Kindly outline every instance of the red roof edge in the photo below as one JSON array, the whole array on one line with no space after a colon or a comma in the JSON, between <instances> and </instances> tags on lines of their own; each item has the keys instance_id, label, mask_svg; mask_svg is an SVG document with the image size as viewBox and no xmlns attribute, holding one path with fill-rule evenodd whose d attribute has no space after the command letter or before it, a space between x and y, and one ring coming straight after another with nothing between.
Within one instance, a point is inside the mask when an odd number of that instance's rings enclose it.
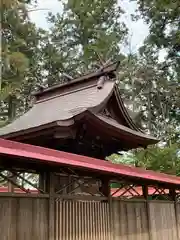
<instances>
[{"instance_id":1,"label":"red roof edge","mask_svg":"<svg viewBox=\"0 0 180 240\"><path fill-rule=\"evenodd\" d=\"M79 155L64 152L50 149L17 142L3 139L0 139L0 154L12 157L19 157L19 160L23 158L22 162L32 162L32 160L36 160L36 162L42 163L46 165L69 166L76 168L99 172L100 173L115 177L117 178L122 176L127 177L133 178L139 180L139 179L150 182L155 183L160 183L177 186L180 188L180 177L165 174L152 171L145 170L140 168L132 167L121 164L114 164L110 162Z\"/></svg>"}]
</instances>

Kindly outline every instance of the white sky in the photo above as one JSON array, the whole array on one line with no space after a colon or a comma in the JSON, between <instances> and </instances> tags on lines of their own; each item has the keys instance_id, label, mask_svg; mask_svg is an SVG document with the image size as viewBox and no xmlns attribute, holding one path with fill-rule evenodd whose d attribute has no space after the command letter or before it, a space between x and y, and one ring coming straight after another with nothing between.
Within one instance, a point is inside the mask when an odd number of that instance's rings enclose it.
<instances>
[{"instance_id":1,"label":"white sky","mask_svg":"<svg viewBox=\"0 0 180 240\"><path fill-rule=\"evenodd\" d=\"M131 19L130 15L134 13L136 8L136 4L135 2L131 2L128 0L118 0L118 3L125 11L126 12L122 18L122 19L126 24L129 29L129 37L131 44L131 51L135 52L142 44L144 39L148 34L148 26L142 21L144 20L140 20L137 22L132 22ZM39 27L47 29L49 28L49 24L48 24L46 19L48 12L49 11L53 13L54 14L62 12L62 5L60 1L56 0L38 0L38 4L37 9L45 9L43 10L36 11L30 12L30 14L31 20L35 22L37 25ZM121 50L124 52L128 52L128 46Z\"/></svg>"}]
</instances>

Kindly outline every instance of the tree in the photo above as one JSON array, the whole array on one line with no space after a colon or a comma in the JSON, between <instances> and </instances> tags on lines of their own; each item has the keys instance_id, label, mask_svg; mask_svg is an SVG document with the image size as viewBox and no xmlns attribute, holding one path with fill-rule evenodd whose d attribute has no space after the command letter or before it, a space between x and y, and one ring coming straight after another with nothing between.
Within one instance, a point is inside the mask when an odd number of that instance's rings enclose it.
<instances>
[{"instance_id":1,"label":"tree","mask_svg":"<svg viewBox=\"0 0 180 240\"><path fill-rule=\"evenodd\" d=\"M172 144L171 146L167 146L163 147L156 146L150 147L146 149L139 149L135 151L131 151L127 153L121 155L117 154L114 154L107 159L115 163L121 163L138 167L141 167L146 169L149 170L157 171L175 175L180 176L180 146L177 144Z\"/></svg>"},{"instance_id":2,"label":"tree","mask_svg":"<svg viewBox=\"0 0 180 240\"><path fill-rule=\"evenodd\" d=\"M137 0L138 8L142 17L144 18L149 25L150 29L150 34L148 38L148 42L155 46L158 50L164 48L167 52L167 58L170 62L166 64L170 64L178 74L178 79L180 72L180 29L179 25L180 19L180 4L179 0L173 0L175 1L167 0L151 0L153 1L145 0Z\"/></svg>"},{"instance_id":3,"label":"tree","mask_svg":"<svg viewBox=\"0 0 180 240\"><path fill-rule=\"evenodd\" d=\"M69 0L64 6L64 11L62 15L57 14L56 16L49 14L49 20L53 26L51 30L50 43L56 48L56 52L61 52L63 62L59 65L59 69L63 71L65 69L72 74L82 73L87 71L88 69L97 68L97 64L99 60L97 53L105 60L109 60L110 56L114 60L121 58L120 49L120 45L124 40L127 33L127 30L124 24L119 21L120 17L123 13L121 8L118 7L115 0L110 1L104 0L97 1L73 0Z\"/></svg>"},{"instance_id":4,"label":"tree","mask_svg":"<svg viewBox=\"0 0 180 240\"><path fill-rule=\"evenodd\" d=\"M135 156L138 160L139 167L140 166L144 167L147 169L153 170L175 175L180 175L180 157L179 153L180 149L178 145L176 144L172 144L174 145L163 147L155 147L143 150L137 151L135 155Z\"/></svg>"},{"instance_id":5,"label":"tree","mask_svg":"<svg viewBox=\"0 0 180 240\"><path fill-rule=\"evenodd\" d=\"M177 97L179 93L177 88L169 78L168 72L163 68L164 64L158 61L158 55L152 51L152 49L147 46L142 49L141 50L140 54L130 54L129 56L121 67L121 71L119 74L119 88L125 103L132 117L139 127L154 135L163 140L168 139L173 129L173 132L177 124L178 123L171 118L171 111L178 108L178 97Z\"/></svg>"},{"instance_id":6,"label":"tree","mask_svg":"<svg viewBox=\"0 0 180 240\"><path fill-rule=\"evenodd\" d=\"M0 94L1 106L1 116L2 124L7 123L3 121L7 119L10 121L15 117L15 109L17 104L22 103L21 99L22 95L21 94L24 84L29 81L29 72L32 73L32 69L37 65L37 61L35 64L35 55L37 48L39 39L37 34L37 30L34 24L29 21L28 14L27 5L32 1L28 1L22 0L21 1L15 0L9 0L7 1L1 1L1 14L2 18L1 22L2 40L2 54L1 63L2 67L1 84L0 83L1 90Z\"/></svg>"},{"instance_id":7,"label":"tree","mask_svg":"<svg viewBox=\"0 0 180 240\"><path fill-rule=\"evenodd\" d=\"M180 19L180 2L177 0L172 1L168 0L154 0L150 1L146 0L136 0L138 7L138 11L136 15L136 19L140 17L144 19L148 25L150 31L149 35L145 41L143 47L151 49L152 51L160 54L162 50L166 53L165 55L165 59L162 61L161 68L167 75L166 83L169 85L171 90L174 89L173 92L174 93L172 106L169 112L169 119L177 124L180 120L180 101L179 103L180 95L180 29L179 25Z\"/></svg>"}]
</instances>

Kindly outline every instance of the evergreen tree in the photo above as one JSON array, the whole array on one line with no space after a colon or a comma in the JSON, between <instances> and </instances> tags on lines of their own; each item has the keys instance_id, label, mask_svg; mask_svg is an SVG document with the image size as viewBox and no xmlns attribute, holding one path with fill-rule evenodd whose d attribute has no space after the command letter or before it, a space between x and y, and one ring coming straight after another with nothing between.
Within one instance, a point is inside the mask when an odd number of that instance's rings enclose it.
<instances>
[{"instance_id":1,"label":"evergreen tree","mask_svg":"<svg viewBox=\"0 0 180 240\"><path fill-rule=\"evenodd\" d=\"M20 103L22 103L21 98L21 92L24 86L29 80L29 74L35 66L37 66L36 56L38 43L39 39L37 34L37 30L34 24L30 22L28 15L27 5L32 1L27 1L23 0L19 1L13 0L6 1L1 1L1 31L2 35L1 44L2 42L1 48L2 54L1 63L2 67L1 78L1 90L0 94L1 106L1 119L3 124L6 123L6 119L11 122L15 116L15 106Z\"/></svg>"},{"instance_id":2,"label":"evergreen tree","mask_svg":"<svg viewBox=\"0 0 180 240\"><path fill-rule=\"evenodd\" d=\"M130 54L122 66L121 71L119 75L119 87L123 97L125 103L129 111L133 118L140 128L143 128L152 134L163 140L171 138L171 133L178 127L179 123L172 115L174 111L178 112L179 102L179 89L174 78L169 75L169 69L164 68L164 63L159 62L157 53L147 45L140 48L140 54Z\"/></svg>"},{"instance_id":3,"label":"evergreen tree","mask_svg":"<svg viewBox=\"0 0 180 240\"><path fill-rule=\"evenodd\" d=\"M140 48L140 56L139 61L141 66L140 75L137 82L135 80L135 89L139 89L139 80L141 80L144 85L146 93L145 96L141 90L140 91L145 101L146 105L149 103L148 111L143 112L146 116L146 120L148 120L149 131L156 133L163 138L168 138L174 130L178 132L180 120L180 44L179 32L180 12L180 1L160 0L155 0L151 1L145 0L136 0L138 7L137 18L143 18L149 26L150 33L144 42L144 46ZM158 58L162 49L166 54L165 59L160 61ZM152 89L151 93L147 94L148 90L147 88ZM144 73L142 76L142 68L144 68ZM148 70L149 66L151 69L150 73ZM150 84L147 84L148 78ZM133 96L137 95L135 92Z\"/></svg>"},{"instance_id":4,"label":"evergreen tree","mask_svg":"<svg viewBox=\"0 0 180 240\"><path fill-rule=\"evenodd\" d=\"M62 15L57 14L56 16L49 14L49 20L53 26L51 30L50 41L50 49L56 52L59 52L63 61L61 61L49 75L56 72L57 70L62 71L66 70L74 76L78 71L81 73L85 72L89 69L96 68L99 61L98 55L105 61L111 58L114 60L118 60L122 58L120 51L120 46L125 39L127 32L126 26L120 22L120 18L123 13L120 7L117 6L117 1L113 0L110 1L106 0L93 1L87 0L68 0L66 4L64 4L64 11Z\"/></svg>"},{"instance_id":5,"label":"evergreen tree","mask_svg":"<svg viewBox=\"0 0 180 240\"><path fill-rule=\"evenodd\" d=\"M154 146L147 149L139 149L134 151L130 151L121 155L117 154L114 154L109 157L108 158L109 161L116 163L120 163L133 166L145 168L145 169L150 170L162 172L169 174L180 176L180 146L177 144L171 144L173 145L162 147Z\"/></svg>"},{"instance_id":6,"label":"evergreen tree","mask_svg":"<svg viewBox=\"0 0 180 240\"><path fill-rule=\"evenodd\" d=\"M180 23L180 0L151 0L153 1L145 0L137 0L137 2L141 16L144 18L149 25L150 29L150 34L148 38L148 42L157 48L157 50L164 49L167 51L167 64L171 66L178 74L178 79L180 76Z\"/></svg>"}]
</instances>

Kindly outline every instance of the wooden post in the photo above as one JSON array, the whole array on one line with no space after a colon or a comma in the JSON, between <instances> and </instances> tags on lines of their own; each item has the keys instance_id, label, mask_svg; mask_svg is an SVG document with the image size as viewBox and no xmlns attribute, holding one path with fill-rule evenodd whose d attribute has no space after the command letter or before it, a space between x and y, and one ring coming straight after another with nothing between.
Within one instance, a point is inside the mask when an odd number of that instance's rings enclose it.
<instances>
[{"instance_id":1,"label":"wooden post","mask_svg":"<svg viewBox=\"0 0 180 240\"><path fill-rule=\"evenodd\" d=\"M48 183L47 185L47 173L45 172L40 172L39 175L39 188L46 192L48 190L47 187Z\"/></svg>"},{"instance_id":2,"label":"wooden post","mask_svg":"<svg viewBox=\"0 0 180 240\"><path fill-rule=\"evenodd\" d=\"M54 189L54 175L51 171L48 175L48 182L49 198L49 240L55 240L55 213L56 215L55 210L55 206Z\"/></svg>"},{"instance_id":3,"label":"wooden post","mask_svg":"<svg viewBox=\"0 0 180 240\"><path fill-rule=\"evenodd\" d=\"M172 201L176 201L176 193L175 189L169 189L169 196L171 197Z\"/></svg>"},{"instance_id":4,"label":"wooden post","mask_svg":"<svg viewBox=\"0 0 180 240\"><path fill-rule=\"evenodd\" d=\"M113 235L115 234L114 231L114 218L113 207L113 203L111 193L110 182L108 178L107 177L105 178L101 178L101 183L102 183L101 187L101 191L106 198L107 196L109 206L110 222L110 227L111 237L113 240L115 236Z\"/></svg>"},{"instance_id":5,"label":"wooden post","mask_svg":"<svg viewBox=\"0 0 180 240\"><path fill-rule=\"evenodd\" d=\"M175 213L176 223L177 235L177 239L180 239L180 234L178 233L180 233L179 229L178 216L177 204L178 204L176 200L174 204L175 208Z\"/></svg>"},{"instance_id":6,"label":"wooden post","mask_svg":"<svg viewBox=\"0 0 180 240\"><path fill-rule=\"evenodd\" d=\"M15 186L12 182L8 181L8 192L14 192L14 190ZM6 176L16 183L17 179L17 177L15 176L12 177L11 175L13 174L10 172L8 172L8 176Z\"/></svg>"},{"instance_id":7,"label":"wooden post","mask_svg":"<svg viewBox=\"0 0 180 240\"><path fill-rule=\"evenodd\" d=\"M146 208L147 216L148 226L149 236L149 240L152 240L153 239L152 232L151 220L150 205L149 206L150 203L147 199L146 204Z\"/></svg>"},{"instance_id":8,"label":"wooden post","mask_svg":"<svg viewBox=\"0 0 180 240\"><path fill-rule=\"evenodd\" d=\"M111 194L110 194L108 198L109 207L110 217L110 225L111 239L115 239L114 223L114 209L113 200Z\"/></svg>"},{"instance_id":9,"label":"wooden post","mask_svg":"<svg viewBox=\"0 0 180 240\"><path fill-rule=\"evenodd\" d=\"M146 201L148 198L148 186L147 185L143 185L142 188L143 196Z\"/></svg>"},{"instance_id":10,"label":"wooden post","mask_svg":"<svg viewBox=\"0 0 180 240\"><path fill-rule=\"evenodd\" d=\"M110 191L110 186L109 179L105 178L101 178L101 189L100 189L102 194L106 197L108 198L111 194Z\"/></svg>"},{"instance_id":11,"label":"wooden post","mask_svg":"<svg viewBox=\"0 0 180 240\"><path fill-rule=\"evenodd\" d=\"M176 194L176 190L174 189L169 189L169 195L174 202L175 217L176 223L177 235L177 239L179 239L180 235L179 237L178 223L177 208Z\"/></svg>"},{"instance_id":12,"label":"wooden post","mask_svg":"<svg viewBox=\"0 0 180 240\"><path fill-rule=\"evenodd\" d=\"M146 211L148 226L149 238L150 240L152 239L151 226L151 219L150 212L150 208L148 200L148 186L146 185L142 185L142 190L143 196L146 201Z\"/></svg>"}]
</instances>

